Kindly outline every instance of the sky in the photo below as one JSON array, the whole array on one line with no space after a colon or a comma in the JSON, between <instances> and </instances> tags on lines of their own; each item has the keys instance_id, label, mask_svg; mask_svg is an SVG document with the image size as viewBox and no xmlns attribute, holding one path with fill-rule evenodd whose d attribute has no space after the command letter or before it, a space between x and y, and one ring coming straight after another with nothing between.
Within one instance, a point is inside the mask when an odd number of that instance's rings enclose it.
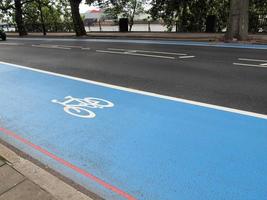
<instances>
[{"instance_id":1,"label":"sky","mask_svg":"<svg viewBox=\"0 0 267 200\"><path fill-rule=\"evenodd\" d=\"M84 1L82 1L82 3L80 5L80 13L84 13L88 10L89 10L90 7L93 7L91 6L86 5Z\"/></svg>"},{"instance_id":2,"label":"sky","mask_svg":"<svg viewBox=\"0 0 267 200\"><path fill-rule=\"evenodd\" d=\"M84 13L90 9L91 8L96 8L93 6L89 6L85 4L85 0L83 0L81 4L80 5L80 13ZM149 4L146 4L145 6L145 10L146 9L150 8ZM149 0L148 2L150 2Z\"/></svg>"}]
</instances>

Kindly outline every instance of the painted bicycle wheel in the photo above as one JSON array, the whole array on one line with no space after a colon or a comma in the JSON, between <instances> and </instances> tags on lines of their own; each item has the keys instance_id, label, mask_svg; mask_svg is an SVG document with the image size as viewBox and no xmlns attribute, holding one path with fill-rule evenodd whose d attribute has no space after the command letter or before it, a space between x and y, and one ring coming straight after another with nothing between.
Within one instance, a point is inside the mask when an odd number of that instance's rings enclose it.
<instances>
[{"instance_id":1,"label":"painted bicycle wheel","mask_svg":"<svg viewBox=\"0 0 267 200\"><path fill-rule=\"evenodd\" d=\"M95 113L87 109L80 107L79 107L71 106L73 107L67 106L65 108L64 106L64 111L71 115L78 117L85 118L93 118L97 115Z\"/></svg>"},{"instance_id":2,"label":"painted bicycle wheel","mask_svg":"<svg viewBox=\"0 0 267 200\"><path fill-rule=\"evenodd\" d=\"M111 102L103 99L90 97L86 97L85 99L84 97L84 101L89 105L86 106L94 108L99 108L112 107L115 105Z\"/></svg>"}]
</instances>

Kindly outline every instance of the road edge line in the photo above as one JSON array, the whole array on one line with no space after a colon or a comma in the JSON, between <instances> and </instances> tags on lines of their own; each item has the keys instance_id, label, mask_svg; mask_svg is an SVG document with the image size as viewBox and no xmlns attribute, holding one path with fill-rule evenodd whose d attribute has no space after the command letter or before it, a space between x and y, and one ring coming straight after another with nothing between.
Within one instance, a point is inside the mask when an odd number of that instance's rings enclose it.
<instances>
[{"instance_id":1,"label":"road edge line","mask_svg":"<svg viewBox=\"0 0 267 200\"><path fill-rule=\"evenodd\" d=\"M24 66L6 62L0 61L0 64L4 64L18 68L32 71L50 75L61 77L69 79L87 83L96 85L110 88L128 92L133 93L160 98L162 99L174 101L198 106L202 107L211 108L217 110L234 113L249 116L263 119L267 119L267 115L263 114L246 111L227 107L211 104L190 100L164 95L154 93L135 89L109 84L90 80L62 74L57 73L43 70Z\"/></svg>"},{"instance_id":2,"label":"road edge line","mask_svg":"<svg viewBox=\"0 0 267 200\"><path fill-rule=\"evenodd\" d=\"M0 132L20 142L50 158L62 165L89 179L89 180L93 181L104 188L128 200L137 200L137 199L120 189L115 186L110 184L90 173L80 168L66 160L63 159L43 148L42 147L35 144L21 136L10 130L0 126Z\"/></svg>"}]
</instances>

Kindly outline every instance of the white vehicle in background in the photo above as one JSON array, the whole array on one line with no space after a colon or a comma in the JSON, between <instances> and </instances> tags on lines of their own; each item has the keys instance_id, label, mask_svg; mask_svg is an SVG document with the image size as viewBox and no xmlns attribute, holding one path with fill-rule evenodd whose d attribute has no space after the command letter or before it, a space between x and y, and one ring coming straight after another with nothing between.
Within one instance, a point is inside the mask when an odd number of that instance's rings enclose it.
<instances>
[{"instance_id":1,"label":"white vehicle in background","mask_svg":"<svg viewBox=\"0 0 267 200\"><path fill-rule=\"evenodd\" d=\"M267 26L265 26L258 29L259 34L260 33L266 33L267 31Z\"/></svg>"},{"instance_id":2,"label":"white vehicle in background","mask_svg":"<svg viewBox=\"0 0 267 200\"><path fill-rule=\"evenodd\" d=\"M0 24L0 28L6 32L15 32L16 30L15 26L10 24Z\"/></svg>"}]
</instances>

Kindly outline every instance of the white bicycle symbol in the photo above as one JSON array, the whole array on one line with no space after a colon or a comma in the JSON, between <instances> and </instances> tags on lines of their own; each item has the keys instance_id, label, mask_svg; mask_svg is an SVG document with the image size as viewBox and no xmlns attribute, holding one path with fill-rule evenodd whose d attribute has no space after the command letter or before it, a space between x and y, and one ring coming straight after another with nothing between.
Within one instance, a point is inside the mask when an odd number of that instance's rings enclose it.
<instances>
[{"instance_id":1,"label":"white bicycle symbol","mask_svg":"<svg viewBox=\"0 0 267 200\"><path fill-rule=\"evenodd\" d=\"M60 105L64 106L64 111L69 114L77 117L86 118L93 118L97 115L92 111L89 109L96 109L98 108L101 109L111 107L112 107L115 105L111 102L103 99L91 97L87 97L83 99L77 98L75 98L71 96L66 96L64 99L66 100L62 102L57 100L52 100L52 103L60 104Z\"/></svg>"}]
</instances>

